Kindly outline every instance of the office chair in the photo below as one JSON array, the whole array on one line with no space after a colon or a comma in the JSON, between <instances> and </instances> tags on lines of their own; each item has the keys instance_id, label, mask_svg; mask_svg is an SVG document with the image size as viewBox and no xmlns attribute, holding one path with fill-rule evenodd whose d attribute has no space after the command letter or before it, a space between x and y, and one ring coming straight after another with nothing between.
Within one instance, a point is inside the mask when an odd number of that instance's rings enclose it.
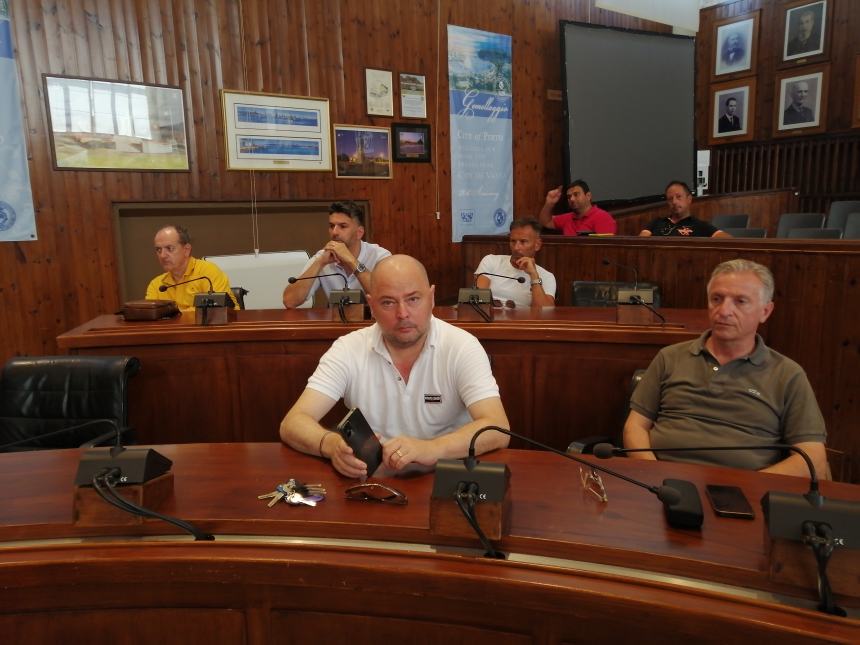
<instances>
[{"instance_id":1,"label":"office chair","mask_svg":"<svg viewBox=\"0 0 860 645\"><path fill-rule=\"evenodd\" d=\"M824 216L823 213L783 213L779 218L776 238L784 238L788 237L789 231L794 228L821 228L823 223Z\"/></svg>"},{"instance_id":2,"label":"office chair","mask_svg":"<svg viewBox=\"0 0 860 645\"><path fill-rule=\"evenodd\" d=\"M719 214L712 217L711 224L715 227L724 231L727 228L747 228L749 224L749 215L745 214Z\"/></svg>"},{"instance_id":3,"label":"office chair","mask_svg":"<svg viewBox=\"0 0 860 645\"><path fill-rule=\"evenodd\" d=\"M842 230L834 228L792 228L788 233L787 238L804 239L842 239Z\"/></svg>"},{"instance_id":4,"label":"office chair","mask_svg":"<svg viewBox=\"0 0 860 645\"><path fill-rule=\"evenodd\" d=\"M828 228L838 228L844 231L847 224L847 219L851 213L860 212L860 201L854 201L845 200L841 201L835 201L831 202L827 217L825 226Z\"/></svg>"},{"instance_id":5,"label":"office chair","mask_svg":"<svg viewBox=\"0 0 860 645\"><path fill-rule=\"evenodd\" d=\"M767 231L763 228L737 228L728 227L724 228L721 228L722 231L736 238L765 238Z\"/></svg>"},{"instance_id":6,"label":"office chair","mask_svg":"<svg viewBox=\"0 0 860 645\"><path fill-rule=\"evenodd\" d=\"M0 374L0 446L27 439L25 443L3 449L13 451L78 447L84 444L95 445L115 441L114 423L123 429L128 425L128 380L140 370L138 358L122 356L42 356L38 357L16 357L7 361ZM89 421L101 421L76 430L62 431ZM123 442L128 442L129 436L123 435ZM61 431L52 436L43 436L56 431Z\"/></svg>"}]
</instances>

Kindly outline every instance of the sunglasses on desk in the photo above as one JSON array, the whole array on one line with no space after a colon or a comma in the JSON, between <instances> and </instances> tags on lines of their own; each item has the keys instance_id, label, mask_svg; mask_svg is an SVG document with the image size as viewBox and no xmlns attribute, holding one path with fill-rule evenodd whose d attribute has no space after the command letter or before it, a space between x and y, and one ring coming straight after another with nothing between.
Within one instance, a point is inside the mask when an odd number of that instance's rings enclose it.
<instances>
[{"instance_id":1,"label":"sunglasses on desk","mask_svg":"<svg viewBox=\"0 0 860 645\"><path fill-rule=\"evenodd\" d=\"M400 491L384 484L373 482L366 482L364 483L352 486L346 489L345 496L347 500L356 501L368 501L389 504L403 505L407 504L408 500L406 495Z\"/></svg>"},{"instance_id":2,"label":"sunglasses on desk","mask_svg":"<svg viewBox=\"0 0 860 645\"><path fill-rule=\"evenodd\" d=\"M506 308L515 309L516 307L515 303L511 300L507 300L493 299L492 304L494 308Z\"/></svg>"}]
</instances>

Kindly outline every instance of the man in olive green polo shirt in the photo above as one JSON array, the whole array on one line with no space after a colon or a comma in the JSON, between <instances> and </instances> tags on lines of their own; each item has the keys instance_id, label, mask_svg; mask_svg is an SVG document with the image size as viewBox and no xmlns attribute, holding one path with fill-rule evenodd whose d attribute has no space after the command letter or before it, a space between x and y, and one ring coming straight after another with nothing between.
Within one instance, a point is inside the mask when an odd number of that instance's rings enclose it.
<instances>
[{"instance_id":1,"label":"man in olive green polo shirt","mask_svg":"<svg viewBox=\"0 0 860 645\"><path fill-rule=\"evenodd\" d=\"M828 473L824 443L826 434L823 418L805 373L797 363L767 347L756 330L773 312L774 279L768 268L747 260L737 259L720 264L714 270L707 287L710 329L698 339L666 347L655 358L631 397L631 411L624 427L625 448L671 448L675 447L790 444L808 452L821 478ZM629 453L633 458L674 460L757 470L808 477L808 469L800 456L792 452L750 449L735 451L693 451L662 453Z\"/></svg>"}]
</instances>

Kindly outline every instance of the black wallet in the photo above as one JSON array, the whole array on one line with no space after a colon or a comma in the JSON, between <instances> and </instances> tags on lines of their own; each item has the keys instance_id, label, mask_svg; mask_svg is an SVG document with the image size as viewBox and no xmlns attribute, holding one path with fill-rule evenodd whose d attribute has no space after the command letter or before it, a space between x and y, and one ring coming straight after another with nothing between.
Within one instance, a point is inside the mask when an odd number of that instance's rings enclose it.
<instances>
[{"instance_id":1,"label":"black wallet","mask_svg":"<svg viewBox=\"0 0 860 645\"><path fill-rule=\"evenodd\" d=\"M367 464L368 477L372 476L382 462L382 446L377 437L358 408L352 408L335 429L352 449L355 456Z\"/></svg>"}]
</instances>

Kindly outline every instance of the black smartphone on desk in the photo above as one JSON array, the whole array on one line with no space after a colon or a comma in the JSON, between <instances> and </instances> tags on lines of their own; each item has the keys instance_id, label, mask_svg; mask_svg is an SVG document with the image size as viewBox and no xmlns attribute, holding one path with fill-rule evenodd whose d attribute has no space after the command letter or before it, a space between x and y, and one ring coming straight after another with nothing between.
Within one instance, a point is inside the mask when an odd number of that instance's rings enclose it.
<instances>
[{"instance_id":1,"label":"black smartphone on desk","mask_svg":"<svg viewBox=\"0 0 860 645\"><path fill-rule=\"evenodd\" d=\"M754 512L743 492L738 486L712 485L706 485L706 492L712 507L717 516L741 519L754 519Z\"/></svg>"},{"instance_id":2,"label":"black smartphone on desk","mask_svg":"<svg viewBox=\"0 0 860 645\"><path fill-rule=\"evenodd\" d=\"M352 449L355 456L367 464L367 473L369 478L377 470L382 461L382 446L377 437L358 408L352 408L335 429Z\"/></svg>"}]
</instances>

